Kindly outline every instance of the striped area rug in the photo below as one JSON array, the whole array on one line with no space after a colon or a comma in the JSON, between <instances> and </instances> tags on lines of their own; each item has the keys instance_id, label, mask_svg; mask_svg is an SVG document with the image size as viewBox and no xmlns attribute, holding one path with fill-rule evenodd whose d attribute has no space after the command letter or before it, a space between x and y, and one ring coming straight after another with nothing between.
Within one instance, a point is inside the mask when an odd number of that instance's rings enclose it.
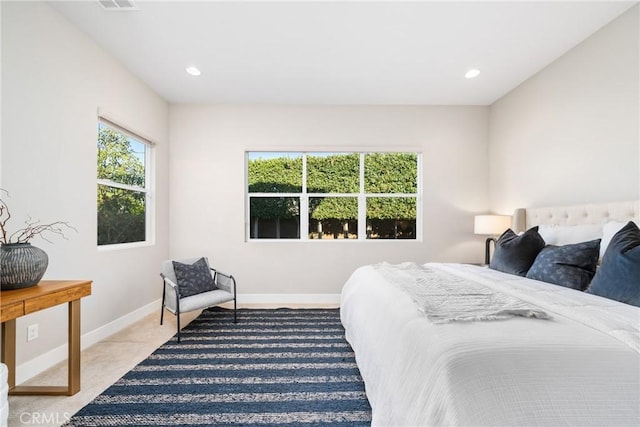
<instances>
[{"instance_id":1,"label":"striped area rug","mask_svg":"<svg viewBox=\"0 0 640 427\"><path fill-rule=\"evenodd\" d=\"M238 425L347 426L370 425L371 412L352 350L345 340L338 309L316 309L238 310L238 324L233 324L233 310L214 308L205 311L182 331L181 344L174 337L75 415L66 425L72 426L191 425Z\"/></svg>"}]
</instances>

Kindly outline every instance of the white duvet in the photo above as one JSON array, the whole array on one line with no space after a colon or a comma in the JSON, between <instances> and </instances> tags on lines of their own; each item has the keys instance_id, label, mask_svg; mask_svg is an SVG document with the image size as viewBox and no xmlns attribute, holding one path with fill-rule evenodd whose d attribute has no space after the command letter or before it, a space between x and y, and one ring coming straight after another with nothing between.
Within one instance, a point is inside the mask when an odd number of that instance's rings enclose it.
<instances>
[{"instance_id":1,"label":"white duvet","mask_svg":"<svg viewBox=\"0 0 640 427\"><path fill-rule=\"evenodd\" d=\"M374 425L403 426L425 425L490 426L531 426L586 425L607 426L640 425L640 309L570 289L470 265L448 264L427 264L432 268L461 276L536 305L552 316L551 320L515 317L510 319L436 324L430 322L405 292L388 282L371 266L362 267L355 271L343 288L341 304L341 318L365 383L367 395L372 406Z\"/></svg>"}]
</instances>

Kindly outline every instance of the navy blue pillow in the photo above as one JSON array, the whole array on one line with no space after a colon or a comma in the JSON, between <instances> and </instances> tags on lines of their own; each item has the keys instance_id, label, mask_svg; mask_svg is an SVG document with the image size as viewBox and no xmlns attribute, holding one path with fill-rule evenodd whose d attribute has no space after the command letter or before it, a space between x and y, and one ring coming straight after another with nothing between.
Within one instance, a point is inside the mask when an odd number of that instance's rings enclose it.
<instances>
[{"instance_id":1,"label":"navy blue pillow","mask_svg":"<svg viewBox=\"0 0 640 427\"><path fill-rule=\"evenodd\" d=\"M640 307L640 230L635 222L631 221L615 234L607 248L594 278L586 292Z\"/></svg>"},{"instance_id":2,"label":"navy blue pillow","mask_svg":"<svg viewBox=\"0 0 640 427\"><path fill-rule=\"evenodd\" d=\"M172 262L177 281L178 289L181 298L198 294L216 289L211 272L204 257L191 264L186 264L175 261Z\"/></svg>"},{"instance_id":3,"label":"navy blue pillow","mask_svg":"<svg viewBox=\"0 0 640 427\"><path fill-rule=\"evenodd\" d=\"M559 285L582 291L588 287L595 274L599 255L600 239L595 240L560 246L549 245L543 248L536 258L533 264L525 276L529 278Z\"/></svg>"},{"instance_id":4,"label":"navy blue pillow","mask_svg":"<svg viewBox=\"0 0 640 427\"><path fill-rule=\"evenodd\" d=\"M539 253L545 246L545 242L538 232L538 227L536 226L531 228L521 235L517 235L510 229L506 230L499 238L491 261L489 267L496 270L521 276L525 276Z\"/></svg>"}]
</instances>

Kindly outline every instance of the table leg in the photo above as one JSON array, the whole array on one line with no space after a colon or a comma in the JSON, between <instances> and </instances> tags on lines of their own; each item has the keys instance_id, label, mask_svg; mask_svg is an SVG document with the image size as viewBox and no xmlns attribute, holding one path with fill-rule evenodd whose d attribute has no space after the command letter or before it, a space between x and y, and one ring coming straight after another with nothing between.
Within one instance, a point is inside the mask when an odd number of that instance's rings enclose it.
<instances>
[{"instance_id":1,"label":"table leg","mask_svg":"<svg viewBox=\"0 0 640 427\"><path fill-rule=\"evenodd\" d=\"M80 353L81 355L80 342L80 300L69 301L68 309L68 367L68 395L74 395L80 390L81 372Z\"/></svg>"},{"instance_id":2,"label":"table leg","mask_svg":"<svg viewBox=\"0 0 640 427\"><path fill-rule=\"evenodd\" d=\"M2 347L0 356L1 362L7 365L8 371L8 390L12 390L15 386L16 341L16 320L14 319L3 322L1 326L2 338Z\"/></svg>"},{"instance_id":3,"label":"table leg","mask_svg":"<svg viewBox=\"0 0 640 427\"><path fill-rule=\"evenodd\" d=\"M9 395L65 395L70 396L79 392L80 388L80 299L69 301L68 306L68 382L67 386L15 386L15 320L2 323L3 341L2 357L3 363L7 364L9 372ZM8 330L9 334L4 332Z\"/></svg>"}]
</instances>

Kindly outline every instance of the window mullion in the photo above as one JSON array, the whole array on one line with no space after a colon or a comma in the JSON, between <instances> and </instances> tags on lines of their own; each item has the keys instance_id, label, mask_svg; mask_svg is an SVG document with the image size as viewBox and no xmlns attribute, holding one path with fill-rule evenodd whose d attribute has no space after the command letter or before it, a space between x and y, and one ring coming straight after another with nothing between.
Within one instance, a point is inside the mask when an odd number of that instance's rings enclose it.
<instances>
[{"instance_id":1,"label":"window mullion","mask_svg":"<svg viewBox=\"0 0 640 427\"><path fill-rule=\"evenodd\" d=\"M364 159L365 153L359 153L359 183L358 206L358 240L366 240L367 237L366 232L367 223L366 225L366 198L364 190L364 163L365 165Z\"/></svg>"},{"instance_id":2,"label":"window mullion","mask_svg":"<svg viewBox=\"0 0 640 427\"><path fill-rule=\"evenodd\" d=\"M303 152L302 161L302 192L300 195L300 232L300 240L308 240L309 228L309 199L307 191L307 154Z\"/></svg>"},{"instance_id":3,"label":"window mullion","mask_svg":"<svg viewBox=\"0 0 640 427\"><path fill-rule=\"evenodd\" d=\"M98 184L110 187L116 188L143 193L147 193L148 192L147 188L142 187L123 184L111 180L99 179L97 181Z\"/></svg>"}]
</instances>

